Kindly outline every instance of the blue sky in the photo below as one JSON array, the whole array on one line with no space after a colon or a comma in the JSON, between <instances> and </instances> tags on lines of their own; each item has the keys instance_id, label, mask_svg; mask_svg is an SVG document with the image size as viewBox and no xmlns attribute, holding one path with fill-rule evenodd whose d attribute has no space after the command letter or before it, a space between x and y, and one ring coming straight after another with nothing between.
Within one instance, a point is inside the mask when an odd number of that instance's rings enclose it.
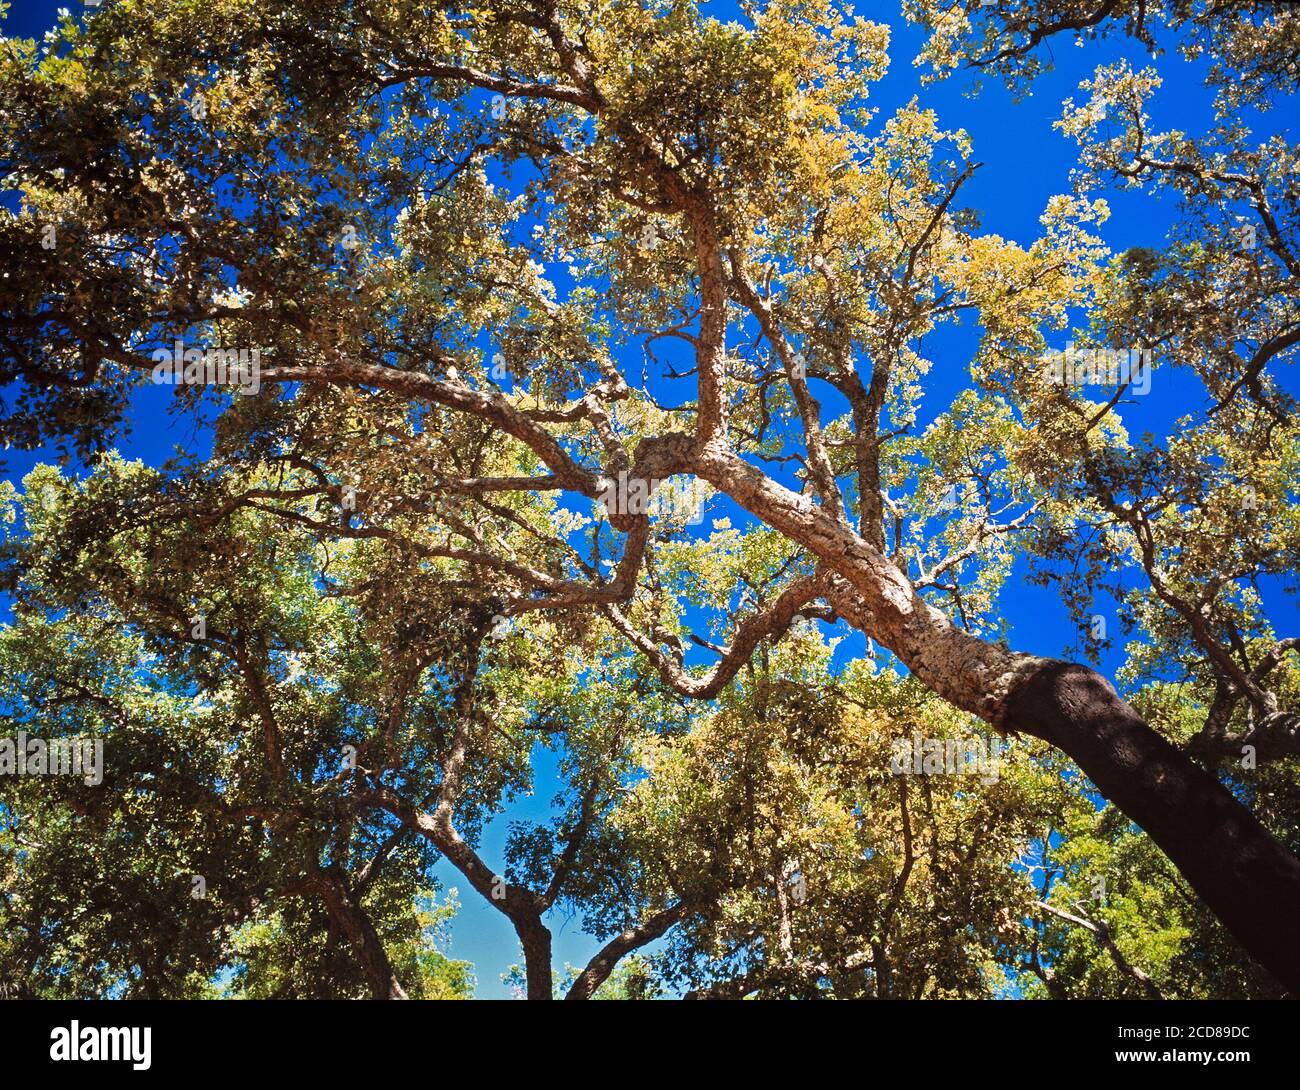
<instances>
[{"instance_id":1,"label":"blue sky","mask_svg":"<svg viewBox=\"0 0 1300 1090\"><path fill-rule=\"evenodd\" d=\"M976 159L985 164L963 191L963 203L981 210L985 229L1028 246L1041 232L1039 219L1050 196L1067 190L1076 146L1052 128L1065 98L1078 95L1077 86L1098 65L1127 55L1137 67L1148 62L1145 54L1122 38L1078 49L1065 38L1052 45L1059 68L1040 77L1029 96L1016 103L999 83L988 79L978 99L965 96L970 79L961 74L939 86L922 89L912 61L923 35L900 20L898 0L861 0L857 13L892 25L891 72L873 91L872 103L886 115L915 95L936 111L944 128L963 128L971 135ZM475 895L449 866L440 863L436 873L446 886L464 889L449 953L475 963L481 997L508 995L500 974L520 957L509 922ZM1063 607L1052 591L1023 584L1023 565L1002 597L1013 647L1060 656L1077 638ZM135 401L132 433L119 445L125 454L156 464L174 453L174 446L203 446L204 435L191 419L169 415L170 390L145 386ZM1200 132L1211 119L1201 69L1168 54L1157 63L1166 83L1152 107L1156 126ZM1112 249L1159 245L1177 210L1171 199L1155 200L1140 194L1108 193L1113 216L1099 231ZM937 365L928 383L928 414L943 410L947 398L967 385L975 331L968 327L939 333L925 347ZM1166 433L1175 418L1192 408L1194 392L1186 381L1167 369L1156 373L1152 394L1123 412L1131 432ZM481 850L489 864L500 864L508 819L546 819L549 801L557 788L551 755L540 752L536 792L488 827ZM53 23L59 3L49 0L17 0L4 27L6 35L39 37ZM580 921L553 915L555 965L583 964L598 945L579 931ZM1271 593L1268 605L1278 628L1295 628L1295 599ZM8 476L15 481L50 454L8 452ZM709 3L704 10L723 19L734 17L733 3ZM1103 659L1102 668L1112 675L1122 658L1122 642ZM862 645L849 641L848 652Z\"/></svg>"}]
</instances>

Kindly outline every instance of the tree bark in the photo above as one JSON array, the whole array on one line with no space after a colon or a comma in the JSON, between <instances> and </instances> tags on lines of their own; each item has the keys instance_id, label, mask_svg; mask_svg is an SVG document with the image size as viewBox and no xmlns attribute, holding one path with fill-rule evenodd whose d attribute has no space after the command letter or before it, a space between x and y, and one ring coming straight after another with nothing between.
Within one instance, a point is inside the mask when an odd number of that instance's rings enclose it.
<instances>
[{"instance_id":1,"label":"tree bark","mask_svg":"<svg viewBox=\"0 0 1300 1090\"><path fill-rule=\"evenodd\" d=\"M380 785L363 797L393 814L411 828L430 840L463 875L485 900L509 919L520 941L524 954L528 999L552 1000L551 934L541 918L547 907L543 898L526 888L510 884L490 869L451 823L450 806L442 805L432 814L412 805L395 792Z\"/></svg>"},{"instance_id":2,"label":"tree bark","mask_svg":"<svg viewBox=\"0 0 1300 1090\"><path fill-rule=\"evenodd\" d=\"M679 902L653 915L642 924L628 928L611 939L591 960L583 971L576 979L565 996L566 1000L588 1000L609 976L623 957L666 933L670 928L689 914L688 905Z\"/></svg>"},{"instance_id":3,"label":"tree bark","mask_svg":"<svg viewBox=\"0 0 1300 1090\"><path fill-rule=\"evenodd\" d=\"M1047 664L1014 689L1007 700L1003 726L1047 741L1070 756L1100 791L1153 839L1242 946L1294 994L1300 995L1300 862L1217 780L1149 727L1100 674L1079 665L1057 662Z\"/></svg>"},{"instance_id":4,"label":"tree bark","mask_svg":"<svg viewBox=\"0 0 1300 1090\"><path fill-rule=\"evenodd\" d=\"M337 868L329 868L321 873L318 888L331 919L343 934L356 958L370 989L372 999L407 999L408 997L397 978L382 942L369 917L352 893L344 876Z\"/></svg>"},{"instance_id":5,"label":"tree bark","mask_svg":"<svg viewBox=\"0 0 1300 1090\"><path fill-rule=\"evenodd\" d=\"M539 918L513 921L522 946L525 960L526 984L526 999L531 1000L553 1000L551 949L552 937L549 930Z\"/></svg>"}]
</instances>

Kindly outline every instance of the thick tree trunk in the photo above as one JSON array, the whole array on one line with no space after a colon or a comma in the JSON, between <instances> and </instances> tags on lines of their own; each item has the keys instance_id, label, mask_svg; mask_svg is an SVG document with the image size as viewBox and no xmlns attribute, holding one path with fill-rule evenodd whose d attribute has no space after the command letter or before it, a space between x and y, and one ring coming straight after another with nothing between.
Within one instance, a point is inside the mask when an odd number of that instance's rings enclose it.
<instances>
[{"instance_id":1,"label":"thick tree trunk","mask_svg":"<svg viewBox=\"0 0 1300 1090\"><path fill-rule=\"evenodd\" d=\"M331 919L343 934L354 954L371 991L372 999L394 999L403 1000L409 998L397 978L380 938L369 917L352 893L344 876L333 867L322 872L318 887Z\"/></svg>"},{"instance_id":2,"label":"thick tree trunk","mask_svg":"<svg viewBox=\"0 0 1300 1090\"><path fill-rule=\"evenodd\" d=\"M1109 683L1096 672L1078 665L1051 662L1015 688L1007 699L1004 726L1043 739L1069 755L1099 790L1152 838L1244 948L1295 994L1300 995L1300 861L1277 842L1219 781L1167 742L1118 697Z\"/></svg>"},{"instance_id":3,"label":"thick tree trunk","mask_svg":"<svg viewBox=\"0 0 1300 1090\"><path fill-rule=\"evenodd\" d=\"M516 921L515 927L524 951L526 979L526 996L528 1000L553 1000L551 952L551 933L538 917L536 920Z\"/></svg>"},{"instance_id":4,"label":"thick tree trunk","mask_svg":"<svg viewBox=\"0 0 1300 1090\"><path fill-rule=\"evenodd\" d=\"M831 518L806 498L779 485L718 442L697 451L698 473L749 511L809 550L833 573L828 599L839 614L889 649L933 692L1001 729L1022 731L1046 740L1075 761L1103 795L1140 826L1172 860L1206 904L1243 946L1292 993L1300 998L1300 861L1280 843L1215 779L1153 731L1095 671L1019 653L969 635L924 600L896 566L842 522Z\"/></svg>"}]
</instances>

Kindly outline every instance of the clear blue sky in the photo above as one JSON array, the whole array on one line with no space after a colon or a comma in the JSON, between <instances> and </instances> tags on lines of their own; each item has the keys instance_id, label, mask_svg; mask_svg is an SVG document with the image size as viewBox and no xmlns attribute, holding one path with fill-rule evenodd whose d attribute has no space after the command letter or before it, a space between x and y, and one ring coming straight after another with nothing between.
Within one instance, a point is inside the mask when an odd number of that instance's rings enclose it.
<instances>
[{"instance_id":1,"label":"clear blue sky","mask_svg":"<svg viewBox=\"0 0 1300 1090\"><path fill-rule=\"evenodd\" d=\"M892 25L892 71L873 91L873 100L885 116L915 95L936 111L944 128L963 128L972 136L975 158L985 164L963 191L964 203L980 210L987 230L1028 245L1042 232L1038 220L1050 195L1066 191L1076 146L1051 128L1063 102L1096 65L1127 55L1137 67L1147 62L1144 53L1122 39L1078 49L1064 37L1052 46L1059 68L1037 80L1032 94L1017 104L996 81L987 81L980 98L964 97L968 79L960 75L940 86L922 89L911 60L920 46L921 33L900 20L898 0L861 0L857 13ZM470 889L451 867L441 863L435 871L446 886L465 890L449 953L475 963L481 997L505 996L501 973L521 957L509 923ZM1051 591L1025 585L1017 576L1002 597L1013 647L1047 655L1061 655L1076 639L1063 606ZM147 386L136 399L132 433L121 445L122 452L154 464L171 455L176 444L201 449L206 445L204 432L190 420L167 415L170 390ZM1200 69L1168 54L1157 63L1166 82L1152 109L1156 126L1200 132L1211 118ZM1100 231L1115 252L1136 245L1159 246L1175 212L1172 200L1154 201L1142 195L1109 193L1113 216ZM970 327L938 334L926 344L927 354L938 363L928 382L927 411L931 416L943 410L952 394L966 386L975 333ZM1192 407L1190 384L1167 369L1156 373L1152 394L1122 412L1131 433L1167 434L1173 420ZM508 818L544 820L557 785L549 756L542 754L535 793L492 824L483 835L482 852L489 864L500 865ZM16 0L4 30L7 35L39 37L53 22L60 5L79 11L81 6L46 0ZM584 963L598 945L579 931L580 921L553 916L556 965ZM1270 592L1267 601L1277 627L1295 629L1295 599ZM8 477L16 481L49 453L9 453ZM734 3L706 3L705 10L724 20L735 16ZM1123 652L1115 649L1103 660L1103 670L1113 675Z\"/></svg>"}]
</instances>

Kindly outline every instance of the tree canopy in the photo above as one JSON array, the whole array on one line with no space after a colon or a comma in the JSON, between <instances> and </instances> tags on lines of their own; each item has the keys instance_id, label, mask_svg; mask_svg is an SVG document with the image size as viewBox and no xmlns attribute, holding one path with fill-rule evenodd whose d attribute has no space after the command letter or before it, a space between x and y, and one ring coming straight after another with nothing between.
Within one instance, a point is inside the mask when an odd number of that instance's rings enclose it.
<instances>
[{"instance_id":1,"label":"tree canopy","mask_svg":"<svg viewBox=\"0 0 1300 1090\"><path fill-rule=\"evenodd\" d=\"M692 1L110 0L38 41L0 41L0 381L5 446L52 456L4 491L0 708L13 734L103 741L103 780L0 774L0 992L21 995L460 997L472 993L472 968L446 953L455 902L431 872L440 860L515 929L527 997L1279 996L1300 990L1300 642L1276 604L1300 565L1300 430L1286 370L1300 343L1300 154L1282 116L1300 79L1300 13L1237 0L906 1L928 86L982 76L1028 95L1060 46L1129 38L1152 57L1101 61L1056 122L1079 155L1028 241L988 233L965 197L981 151L918 97L886 112L871 97L897 53L888 27L831 0L744 2L724 19ZM1090 666L1013 647L1004 597L1017 569L1060 595ZM1162 131L1153 119L1168 50L1202 74L1211 105L1199 131ZM162 383L195 439L157 465L118 452ZM1119 196L1177 201L1174 228L1147 248L1113 251L1104 226ZM1124 412L1167 380L1182 392L1168 428L1134 435ZM567 974L552 963L552 922L574 914L599 951ZM560 784L546 819L510 819L546 760ZM1096 623L1106 600L1127 639L1114 684L1094 669L1120 634ZM969 358L935 357L936 335L957 324L974 330ZM503 855L484 850L481 833L502 814L511 826Z\"/></svg>"}]
</instances>

